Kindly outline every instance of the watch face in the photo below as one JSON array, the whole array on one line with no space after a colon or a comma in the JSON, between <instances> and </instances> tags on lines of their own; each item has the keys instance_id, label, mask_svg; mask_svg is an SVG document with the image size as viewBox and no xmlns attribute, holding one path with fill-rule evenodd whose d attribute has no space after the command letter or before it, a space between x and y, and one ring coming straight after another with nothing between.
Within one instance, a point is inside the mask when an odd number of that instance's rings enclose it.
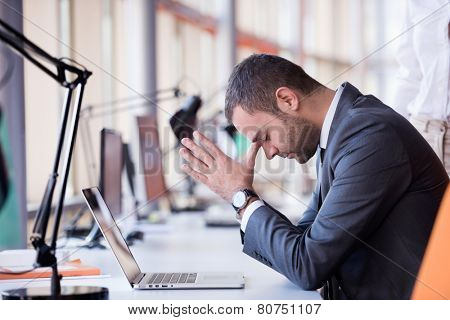
<instances>
[{"instance_id":1,"label":"watch face","mask_svg":"<svg viewBox=\"0 0 450 320\"><path fill-rule=\"evenodd\" d=\"M245 205L246 199L246 195L243 191L239 191L234 194L232 201L233 206L239 208Z\"/></svg>"}]
</instances>

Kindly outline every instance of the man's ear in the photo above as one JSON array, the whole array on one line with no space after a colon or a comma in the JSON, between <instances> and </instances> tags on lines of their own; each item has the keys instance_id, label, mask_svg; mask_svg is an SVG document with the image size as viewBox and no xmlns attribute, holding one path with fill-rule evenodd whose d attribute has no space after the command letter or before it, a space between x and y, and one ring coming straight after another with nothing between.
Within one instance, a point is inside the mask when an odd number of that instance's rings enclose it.
<instances>
[{"instance_id":1,"label":"man's ear","mask_svg":"<svg viewBox=\"0 0 450 320\"><path fill-rule=\"evenodd\" d=\"M286 87L281 87L276 90L275 96L276 94L277 105L281 112L286 113L290 115L297 115L300 106L299 105L299 100L297 94L292 90Z\"/></svg>"}]
</instances>

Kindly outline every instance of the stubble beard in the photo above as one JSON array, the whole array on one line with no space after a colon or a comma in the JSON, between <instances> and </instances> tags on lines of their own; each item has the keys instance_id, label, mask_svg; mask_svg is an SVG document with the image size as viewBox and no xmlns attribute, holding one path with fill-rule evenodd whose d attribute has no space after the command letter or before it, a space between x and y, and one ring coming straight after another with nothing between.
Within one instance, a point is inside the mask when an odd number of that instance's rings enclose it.
<instances>
[{"instance_id":1,"label":"stubble beard","mask_svg":"<svg viewBox=\"0 0 450 320\"><path fill-rule=\"evenodd\" d=\"M315 126L311 123L302 119L291 117L289 116L283 119L282 119L288 129L288 136L287 136L289 148L295 154L295 158L298 163L303 164L307 162L313 157L317 150L317 148L320 138L320 129Z\"/></svg>"}]
</instances>

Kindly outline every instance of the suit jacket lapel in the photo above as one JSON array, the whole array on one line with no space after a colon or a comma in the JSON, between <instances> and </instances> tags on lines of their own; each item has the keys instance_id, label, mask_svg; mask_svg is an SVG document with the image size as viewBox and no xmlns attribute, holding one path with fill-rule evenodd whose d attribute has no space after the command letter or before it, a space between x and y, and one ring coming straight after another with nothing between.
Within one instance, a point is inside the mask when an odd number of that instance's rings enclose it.
<instances>
[{"instance_id":1,"label":"suit jacket lapel","mask_svg":"<svg viewBox=\"0 0 450 320\"><path fill-rule=\"evenodd\" d=\"M327 144L327 148L321 152L319 146L319 156L322 155L322 159L321 166L319 166L320 174L320 180L318 180L320 184L320 193L321 199L320 206L325 198L329 190L331 183L329 174L330 160L330 152L326 152L333 146L333 141L337 130L345 117L348 116L349 110L355 106L358 97L362 96L360 91L349 83L345 82L343 85L344 87L339 101L336 110L331 126Z\"/></svg>"},{"instance_id":2,"label":"suit jacket lapel","mask_svg":"<svg viewBox=\"0 0 450 320\"><path fill-rule=\"evenodd\" d=\"M331 125L327 146L329 146L332 141L337 129L341 123L343 119L348 115L348 111L356 105L357 99L363 94L359 90L348 82L342 84L344 87L336 109L336 111ZM324 162L327 162L325 155L324 157Z\"/></svg>"}]
</instances>

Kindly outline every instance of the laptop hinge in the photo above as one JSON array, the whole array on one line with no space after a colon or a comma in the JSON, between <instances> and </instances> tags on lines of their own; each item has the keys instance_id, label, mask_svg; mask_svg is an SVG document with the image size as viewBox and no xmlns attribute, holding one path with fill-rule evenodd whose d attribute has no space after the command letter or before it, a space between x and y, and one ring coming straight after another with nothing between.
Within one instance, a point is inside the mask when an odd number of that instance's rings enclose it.
<instances>
[{"instance_id":1,"label":"laptop hinge","mask_svg":"<svg viewBox=\"0 0 450 320\"><path fill-rule=\"evenodd\" d=\"M139 273L133 281L133 284L139 284L142 279L144 278L145 274L146 273L140 273L140 275Z\"/></svg>"}]
</instances>

